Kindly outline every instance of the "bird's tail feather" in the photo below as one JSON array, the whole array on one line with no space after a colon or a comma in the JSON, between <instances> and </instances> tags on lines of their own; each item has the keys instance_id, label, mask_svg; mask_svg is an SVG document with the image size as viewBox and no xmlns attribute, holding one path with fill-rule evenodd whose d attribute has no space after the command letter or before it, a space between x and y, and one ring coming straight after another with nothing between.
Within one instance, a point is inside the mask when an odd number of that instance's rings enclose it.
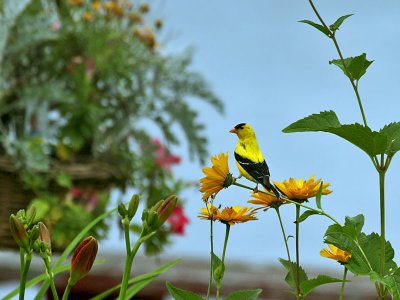
<instances>
[{"instance_id":1,"label":"bird's tail feather","mask_svg":"<svg viewBox=\"0 0 400 300\"><path fill-rule=\"evenodd\" d=\"M265 177L262 184L268 191L272 191L275 195L276 197L280 199L284 196L286 197L285 193L284 193L276 186L272 183L270 182L269 177Z\"/></svg>"}]
</instances>

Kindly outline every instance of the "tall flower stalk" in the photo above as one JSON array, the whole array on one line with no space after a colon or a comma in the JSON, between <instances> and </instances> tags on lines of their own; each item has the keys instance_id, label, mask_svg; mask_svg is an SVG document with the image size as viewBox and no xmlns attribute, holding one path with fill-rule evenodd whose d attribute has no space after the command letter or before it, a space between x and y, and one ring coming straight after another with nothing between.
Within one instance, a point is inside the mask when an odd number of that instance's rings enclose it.
<instances>
[{"instance_id":1,"label":"tall flower stalk","mask_svg":"<svg viewBox=\"0 0 400 300\"><path fill-rule=\"evenodd\" d=\"M391 150L389 146L386 159L385 161L385 154L380 154L380 158L376 155L369 155L379 175L380 207L380 263L379 272L381 276L385 276L385 262L386 260L385 255L386 251L385 224L385 175L391 160ZM368 127L367 121L358 88L358 82L360 75L357 79L350 71L349 66L343 55L335 35L337 28L334 26L327 26L317 9L312 0L308 0L312 9L319 20L325 31L334 44L340 59L343 71L349 79L355 94L363 122L364 126ZM384 285L379 284L378 294L381 300L386 299L387 291Z\"/></svg>"}]
</instances>

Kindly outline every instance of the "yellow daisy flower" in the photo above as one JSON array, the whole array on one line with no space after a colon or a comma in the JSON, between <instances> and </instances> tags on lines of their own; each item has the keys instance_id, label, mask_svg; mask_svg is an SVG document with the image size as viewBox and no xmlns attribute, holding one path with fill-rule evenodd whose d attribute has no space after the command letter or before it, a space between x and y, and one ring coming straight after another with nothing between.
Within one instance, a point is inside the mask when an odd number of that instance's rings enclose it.
<instances>
[{"instance_id":1,"label":"yellow daisy flower","mask_svg":"<svg viewBox=\"0 0 400 300\"><path fill-rule=\"evenodd\" d=\"M93 18L92 14L90 12L86 11L83 15L84 16L82 16L84 20L88 22L92 20Z\"/></svg>"},{"instance_id":2,"label":"yellow daisy flower","mask_svg":"<svg viewBox=\"0 0 400 300\"><path fill-rule=\"evenodd\" d=\"M232 176L229 172L228 159L228 153L220 153L219 155L211 157L212 167L203 168L203 172L206 176L200 180L200 190L203 194L202 200L206 200L211 196L215 196L222 189L227 187L232 184Z\"/></svg>"},{"instance_id":3,"label":"yellow daisy flower","mask_svg":"<svg viewBox=\"0 0 400 300\"><path fill-rule=\"evenodd\" d=\"M97 0L92 2L92 6L93 10L98 11L102 8L102 3L99 1Z\"/></svg>"},{"instance_id":4,"label":"yellow daisy flower","mask_svg":"<svg viewBox=\"0 0 400 300\"><path fill-rule=\"evenodd\" d=\"M249 207L241 207L237 205L233 207L227 207L222 210L218 215L217 213L216 219L225 224L233 225L237 223L242 223L253 220L257 220L257 219L254 215L256 212Z\"/></svg>"},{"instance_id":5,"label":"yellow daisy flower","mask_svg":"<svg viewBox=\"0 0 400 300\"><path fill-rule=\"evenodd\" d=\"M220 212L218 208L214 206L209 203L207 203L207 207L203 208L202 207L198 216L200 219L207 220L216 220L216 217Z\"/></svg>"},{"instance_id":6,"label":"yellow daisy flower","mask_svg":"<svg viewBox=\"0 0 400 300\"><path fill-rule=\"evenodd\" d=\"M294 200L306 200L316 196L318 192L322 179L314 180L314 176L311 176L308 180L289 178L289 180L285 180L282 182L273 182L289 199ZM330 183L323 183L322 191L322 195L326 195L331 193L332 191L327 189L330 185Z\"/></svg>"},{"instance_id":7,"label":"yellow daisy flower","mask_svg":"<svg viewBox=\"0 0 400 300\"><path fill-rule=\"evenodd\" d=\"M324 257L336 260L341 263L343 264L347 264L349 259L351 256L351 254L343 250L342 250L335 246L330 244L328 244L328 245L330 249L331 250L324 248L320 251L320 255Z\"/></svg>"},{"instance_id":8,"label":"yellow daisy flower","mask_svg":"<svg viewBox=\"0 0 400 300\"><path fill-rule=\"evenodd\" d=\"M259 192L254 192L254 190L251 194L251 195L254 199L249 200L246 202L262 206L267 208L272 207L278 207L283 204L287 202L275 196L270 195Z\"/></svg>"}]
</instances>

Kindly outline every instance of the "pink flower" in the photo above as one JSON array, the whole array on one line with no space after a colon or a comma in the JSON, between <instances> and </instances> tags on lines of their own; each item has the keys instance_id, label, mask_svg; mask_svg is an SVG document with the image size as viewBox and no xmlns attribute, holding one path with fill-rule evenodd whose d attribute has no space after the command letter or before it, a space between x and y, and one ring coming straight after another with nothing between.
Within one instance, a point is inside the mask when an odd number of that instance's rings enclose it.
<instances>
[{"instance_id":1,"label":"pink flower","mask_svg":"<svg viewBox=\"0 0 400 300\"><path fill-rule=\"evenodd\" d=\"M181 160L181 158L180 157L176 155L170 154L169 150L157 139L152 139L152 144L156 146L157 146L156 157L156 164L158 165L165 170L169 172L171 171L171 166L175 164L179 164Z\"/></svg>"},{"instance_id":2,"label":"pink flower","mask_svg":"<svg viewBox=\"0 0 400 300\"><path fill-rule=\"evenodd\" d=\"M189 220L184 213L183 209L180 205L176 205L174 209L171 214L167 220L167 221L171 226L171 231L176 234L183 235L184 235L184 231L187 224L189 224Z\"/></svg>"},{"instance_id":3,"label":"pink flower","mask_svg":"<svg viewBox=\"0 0 400 300\"><path fill-rule=\"evenodd\" d=\"M51 26L51 30L54 31L58 31L61 27L62 26L60 22L58 21L56 21L52 23Z\"/></svg>"}]
</instances>

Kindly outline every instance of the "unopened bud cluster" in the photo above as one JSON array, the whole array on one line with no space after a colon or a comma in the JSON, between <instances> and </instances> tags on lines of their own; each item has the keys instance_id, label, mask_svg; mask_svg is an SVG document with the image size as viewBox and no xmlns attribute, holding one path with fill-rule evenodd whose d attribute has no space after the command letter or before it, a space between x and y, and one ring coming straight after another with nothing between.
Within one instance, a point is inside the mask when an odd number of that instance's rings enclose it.
<instances>
[{"instance_id":1,"label":"unopened bud cluster","mask_svg":"<svg viewBox=\"0 0 400 300\"><path fill-rule=\"evenodd\" d=\"M162 226L171 214L176 205L177 201L177 197L174 195L170 195L166 200L161 200L155 204L152 208L144 210L142 216L143 226L145 231L151 232L156 230Z\"/></svg>"}]
</instances>

